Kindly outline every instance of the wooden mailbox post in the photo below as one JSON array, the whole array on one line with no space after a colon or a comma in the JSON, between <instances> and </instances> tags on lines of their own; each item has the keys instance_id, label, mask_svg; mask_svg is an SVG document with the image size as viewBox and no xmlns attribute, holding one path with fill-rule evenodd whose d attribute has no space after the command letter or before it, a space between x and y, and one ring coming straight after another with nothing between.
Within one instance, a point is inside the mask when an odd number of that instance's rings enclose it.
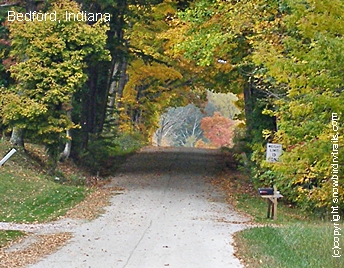
<instances>
[{"instance_id":1,"label":"wooden mailbox post","mask_svg":"<svg viewBox=\"0 0 344 268\"><path fill-rule=\"evenodd\" d=\"M273 189L267 188L259 188L259 193L262 198L266 198L267 200L268 205L267 218L271 218L270 217L274 220L277 220L277 208L278 198L284 197L277 191L276 186L274 186Z\"/></svg>"},{"instance_id":2,"label":"wooden mailbox post","mask_svg":"<svg viewBox=\"0 0 344 268\"><path fill-rule=\"evenodd\" d=\"M277 208L278 198L284 197L277 191L276 186L272 187L274 188L259 188L259 193L262 198L266 198L267 199L268 207L267 217L270 218L270 215L273 220L277 220ZM274 163L279 161L279 157L282 153L282 145L280 144L271 143L267 143L266 160L267 162Z\"/></svg>"}]
</instances>

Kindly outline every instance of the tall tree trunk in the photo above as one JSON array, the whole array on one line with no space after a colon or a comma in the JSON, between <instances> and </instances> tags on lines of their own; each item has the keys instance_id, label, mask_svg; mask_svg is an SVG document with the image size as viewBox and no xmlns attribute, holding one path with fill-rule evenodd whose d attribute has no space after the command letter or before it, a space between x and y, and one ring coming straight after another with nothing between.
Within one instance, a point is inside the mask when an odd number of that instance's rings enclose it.
<instances>
[{"instance_id":1,"label":"tall tree trunk","mask_svg":"<svg viewBox=\"0 0 344 268\"><path fill-rule=\"evenodd\" d=\"M127 59L123 57L123 60L121 65L120 74L120 78L118 84L116 95L117 100L118 99L120 99L123 97L123 93L124 89L125 86L128 81L128 76L126 72L127 70ZM117 108L120 108L121 106L121 102L118 102L117 104Z\"/></svg>"},{"instance_id":2,"label":"tall tree trunk","mask_svg":"<svg viewBox=\"0 0 344 268\"><path fill-rule=\"evenodd\" d=\"M104 115L105 120L109 122L113 121L114 117L115 109L120 107L121 103L115 101L120 99L123 95L123 91L128 79L126 71L127 71L127 57L129 44L124 37L124 28L126 24L124 17L128 11L128 4L126 0L121 1L117 1L117 5L112 14L113 18L110 24L110 29L108 32L108 40L110 40L109 48L112 58L111 66L109 72L107 89L106 98L106 102L107 106Z\"/></svg>"},{"instance_id":3,"label":"tall tree trunk","mask_svg":"<svg viewBox=\"0 0 344 268\"><path fill-rule=\"evenodd\" d=\"M77 147L73 146L73 150L77 155L79 150L87 149L90 135L92 133L98 135L104 130L104 126L106 122L110 122L109 115L113 119L114 111L116 107L116 97L122 96L123 89L126 82L127 49L124 39L124 28L126 24L125 17L128 11L128 5L127 0L118 1L118 0L107 3L101 4L96 1L87 2L79 0L76 1L81 3L84 9L93 13L100 12L106 12L111 13L112 17L110 23L110 28L107 34L108 35L107 48L110 52L112 59L111 63L104 63L102 62L90 64L87 71L88 77L88 81L80 97L81 101L81 108L80 115L75 115L81 126L81 131L76 131L79 136L78 140L80 143Z\"/></svg>"},{"instance_id":4,"label":"tall tree trunk","mask_svg":"<svg viewBox=\"0 0 344 268\"><path fill-rule=\"evenodd\" d=\"M111 74L109 78L110 84L109 82L109 87L107 99L108 100L107 107L106 117L107 119L112 118L114 110L116 95L117 82L117 77L119 70L119 63L117 62L113 62L116 60L113 60Z\"/></svg>"},{"instance_id":5,"label":"tall tree trunk","mask_svg":"<svg viewBox=\"0 0 344 268\"><path fill-rule=\"evenodd\" d=\"M246 79L249 80L245 83L244 88L244 108L246 120L246 128L248 133L250 133L252 129L252 120L253 120L252 116L253 108L252 89L252 83L249 78Z\"/></svg>"},{"instance_id":6,"label":"tall tree trunk","mask_svg":"<svg viewBox=\"0 0 344 268\"><path fill-rule=\"evenodd\" d=\"M71 129L67 129L66 132L66 138L68 139L66 142L64 150L61 154L59 158L59 161L63 162L64 161L69 158L69 157L71 153L72 144L72 140ZM72 121L72 107L71 104L69 108L68 106L67 115L68 119Z\"/></svg>"},{"instance_id":7,"label":"tall tree trunk","mask_svg":"<svg viewBox=\"0 0 344 268\"><path fill-rule=\"evenodd\" d=\"M115 110L115 106L116 108L120 108L121 106L121 102L116 102L116 100L122 99L124 88L128 80L128 77L126 72L127 68L127 60L123 57L122 62L118 63L115 63L115 67L113 69L112 81L109 88L108 98L107 115L107 119L112 119Z\"/></svg>"},{"instance_id":8,"label":"tall tree trunk","mask_svg":"<svg viewBox=\"0 0 344 268\"><path fill-rule=\"evenodd\" d=\"M99 83L99 73L103 71L98 66L102 63L98 63L98 64L88 67L88 80L86 84L85 88L82 94L81 128L82 134L82 141L81 148L86 150L90 133L98 133L101 131L103 122L102 117L102 110L106 108L100 106L104 103L101 99L104 94L102 91L105 87L104 85Z\"/></svg>"},{"instance_id":9,"label":"tall tree trunk","mask_svg":"<svg viewBox=\"0 0 344 268\"><path fill-rule=\"evenodd\" d=\"M14 146L17 146L24 147L24 146L23 129L17 127L13 127L11 136L10 141Z\"/></svg>"}]
</instances>

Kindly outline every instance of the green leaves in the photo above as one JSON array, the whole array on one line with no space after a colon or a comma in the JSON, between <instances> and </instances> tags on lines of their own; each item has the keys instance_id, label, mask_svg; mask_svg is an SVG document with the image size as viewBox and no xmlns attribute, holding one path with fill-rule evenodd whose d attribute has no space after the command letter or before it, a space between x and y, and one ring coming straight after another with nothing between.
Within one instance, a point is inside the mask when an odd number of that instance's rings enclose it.
<instances>
[{"instance_id":1,"label":"green leaves","mask_svg":"<svg viewBox=\"0 0 344 268\"><path fill-rule=\"evenodd\" d=\"M328 206L331 195L329 185L329 156L331 147L324 145L329 143L330 131L329 122L333 111L342 117L344 103L342 66L344 61L344 28L343 23L344 5L343 1L316 0L296 1L289 0L283 1L270 0L248 1L221 1L199 0L193 7L178 15L183 24L183 31L174 47L176 51L191 61L211 69L207 76L213 75L212 71L217 71L213 77L218 86L223 78L227 79L223 89L233 89L234 85L239 86L244 93L246 119L252 134L252 146L260 175L264 172L264 168L272 169L278 179L277 184L292 201L301 203L307 208ZM266 167L261 162L263 141L261 134L267 139L283 144L285 151L281 163ZM225 61L225 65L231 67L216 70L219 59ZM272 123L275 116L277 120L278 132ZM259 137L253 133L259 133Z\"/></svg>"},{"instance_id":2,"label":"green leaves","mask_svg":"<svg viewBox=\"0 0 344 268\"><path fill-rule=\"evenodd\" d=\"M285 85L287 97L275 102L278 108L275 113L278 118L278 126L279 130L275 135L275 140L283 144L286 150L282 157L282 162L276 165L271 166L275 173L277 186L283 189L289 199L308 209L318 208L322 209L331 206L332 191L330 185L331 148L330 144L331 132L330 122L332 113L338 113L340 118L343 111L344 95L342 90L344 82L341 72L343 57L343 27L341 22L343 18L344 6L342 2L334 1L317 1L305 1L301 2L287 1L289 6L288 13L283 15L278 31L274 28L270 28L269 35L260 35L260 42L253 42L254 51L252 59L256 64L263 65L266 71L266 77L271 77L276 81L276 85ZM343 190L343 183L338 187ZM341 128L340 136L344 133Z\"/></svg>"},{"instance_id":3,"label":"green leaves","mask_svg":"<svg viewBox=\"0 0 344 268\"><path fill-rule=\"evenodd\" d=\"M53 4L49 12L56 12L56 20L30 21L15 21L9 24L12 47L11 54L16 60L16 64L10 67L11 75L17 82L14 90L7 89L2 91L4 106L0 108L3 115L3 121L12 126L15 125L25 129L45 144L54 144L58 146L59 142L63 141L65 130L75 127L67 115L67 109L70 105L73 94L80 90L87 80L85 69L89 60L109 60L109 54L105 47L107 37L106 33L108 26L100 21L92 25L87 24L87 22L75 20L67 20L65 16L66 12L76 13L80 11L79 7L75 2L62 0Z\"/></svg>"}]
</instances>

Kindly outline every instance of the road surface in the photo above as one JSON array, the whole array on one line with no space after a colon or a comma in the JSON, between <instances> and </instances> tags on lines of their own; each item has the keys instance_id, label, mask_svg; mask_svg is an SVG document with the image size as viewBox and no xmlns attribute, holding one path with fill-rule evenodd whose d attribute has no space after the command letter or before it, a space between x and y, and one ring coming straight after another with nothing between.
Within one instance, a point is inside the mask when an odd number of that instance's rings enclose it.
<instances>
[{"instance_id":1,"label":"road surface","mask_svg":"<svg viewBox=\"0 0 344 268\"><path fill-rule=\"evenodd\" d=\"M113 185L125 188L122 194L113 196L104 214L95 220L71 226L69 231L73 233L73 238L62 248L34 265L28 267L33 268L165 268L230 268L243 267L233 255L232 237L233 233L246 227L245 221L249 221L230 208L224 201L224 196L209 183L209 177L214 176L219 167L218 159L219 153L215 150L172 148L147 148L138 154L130 158L121 168L113 179Z\"/></svg>"}]
</instances>

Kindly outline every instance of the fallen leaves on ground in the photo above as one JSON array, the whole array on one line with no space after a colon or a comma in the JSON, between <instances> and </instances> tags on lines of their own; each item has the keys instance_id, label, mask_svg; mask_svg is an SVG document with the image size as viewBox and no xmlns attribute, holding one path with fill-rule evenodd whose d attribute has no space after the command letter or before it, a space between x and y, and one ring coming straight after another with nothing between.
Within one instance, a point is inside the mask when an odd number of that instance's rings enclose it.
<instances>
[{"instance_id":1,"label":"fallen leaves on ground","mask_svg":"<svg viewBox=\"0 0 344 268\"><path fill-rule=\"evenodd\" d=\"M0 249L0 268L17 267L15 268L25 267L26 265L36 263L39 259L48 254L51 254L67 242L72 236L70 233L60 233L54 234L42 235L38 236L38 241L34 243L29 247L24 249L7 252L8 247Z\"/></svg>"},{"instance_id":2,"label":"fallen leaves on ground","mask_svg":"<svg viewBox=\"0 0 344 268\"><path fill-rule=\"evenodd\" d=\"M255 193L256 192L254 188L247 177L240 172L236 170L227 170L223 172L218 176L210 179L211 184L215 186L220 187L227 195L227 201L235 206L236 202L236 197L242 195L247 194L251 195Z\"/></svg>"},{"instance_id":3,"label":"fallen leaves on ground","mask_svg":"<svg viewBox=\"0 0 344 268\"><path fill-rule=\"evenodd\" d=\"M64 218L92 220L99 216L103 211L104 207L110 205L110 197L115 194L118 194L125 189L117 187L103 187L101 188L95 188L93 192L86 197L83 201L70 210L65 214Z\"/></svg>"},{"instance_id":4,"label":"fallen leaves on ground","mask_svg":"<svg viewBox=\"0 0 344 268\"><path fill-rule=\"evenodd\" d=\"M17 250L9 252L5 252L10 246L0 249L0 268L17 267L15 268L25 267L26 265L36 263L41 258L54 252L63 245L66 241L72 237L72 234L68 233L57 233L59 234L39 235L37 241L33 243L21 250ZM92 193L87 196L84 201L83 201L67 212L64 218L81 219L91 220L94 219L102 213L103 208L109 204L109 200L111 196L124 190L123 188L115 187L102 187L100 188L94 188ZM17 244L20 241L16 241Z\"/></svg>"}]
</instances>

